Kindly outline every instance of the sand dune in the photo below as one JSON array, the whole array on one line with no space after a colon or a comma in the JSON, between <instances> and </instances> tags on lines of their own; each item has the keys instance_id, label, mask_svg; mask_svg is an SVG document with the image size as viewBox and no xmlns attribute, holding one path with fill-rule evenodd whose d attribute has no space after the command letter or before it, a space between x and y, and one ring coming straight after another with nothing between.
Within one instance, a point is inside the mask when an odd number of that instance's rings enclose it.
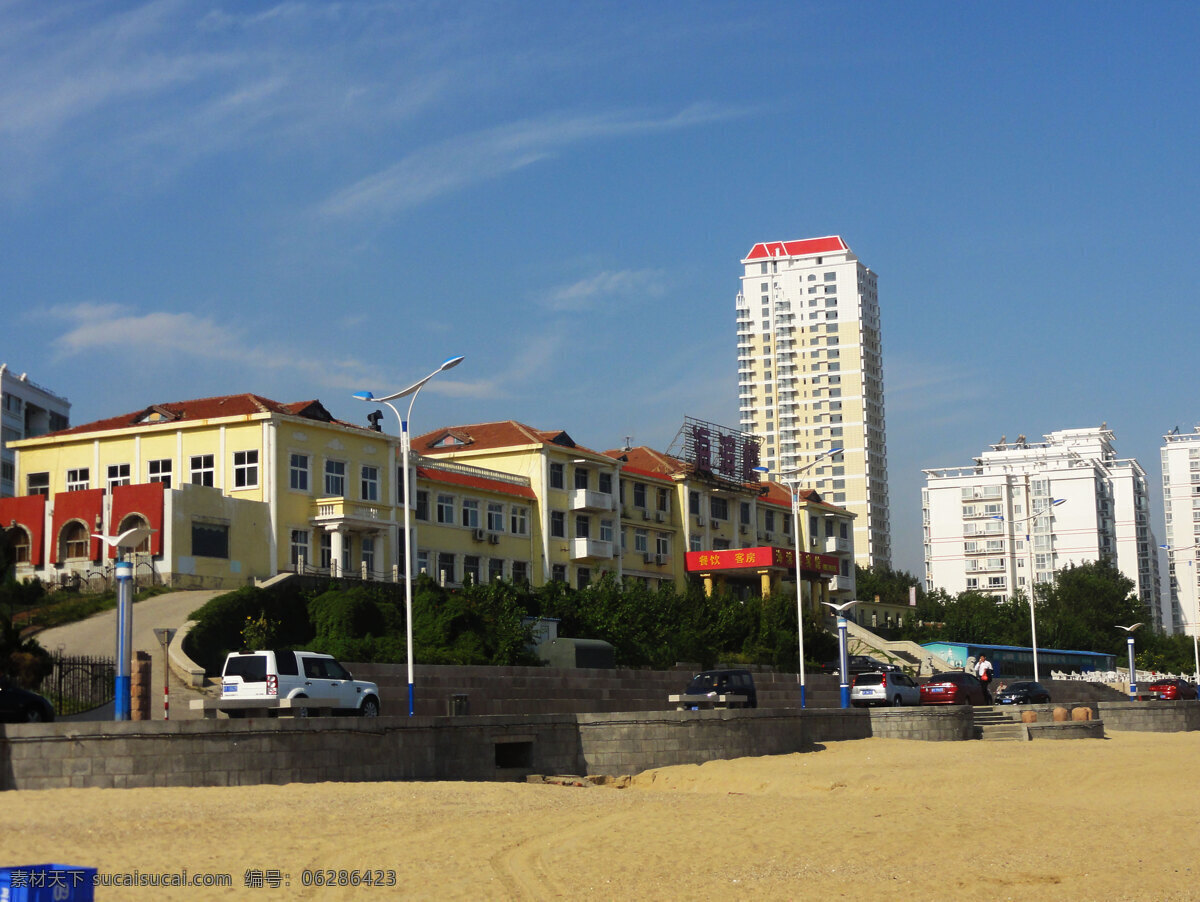
<instances>
[{"instance_id":1,"label":"sand dune","mask_svg":"<svg viewBox=\"0 0 1200 902\"><path fill-rule=\"evenodd\" d=\"M808 753L668 768L637 775L626 789L548 785L457 783L322 784L233 788L23 791L0 794L3 865L53 861L98 867L103 873L229 873L238 898L611 899L1008 899L1137 900L1200 899L1200 774L1200 734L1113 733L1107 740L937 743L877 739L832 743ZM190 887L99 888L97 900L230 898L230 890ZM345 869L394 871L395 886L305 887L306 872ZM280 888L247 888L246 871L279 871Z\"/></svg>"}]
</instances>

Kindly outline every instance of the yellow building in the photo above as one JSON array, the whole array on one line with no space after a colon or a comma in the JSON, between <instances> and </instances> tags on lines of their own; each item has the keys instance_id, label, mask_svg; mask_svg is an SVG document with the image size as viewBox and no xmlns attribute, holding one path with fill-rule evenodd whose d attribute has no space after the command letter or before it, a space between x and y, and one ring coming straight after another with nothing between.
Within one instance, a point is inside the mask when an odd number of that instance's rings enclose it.
<instances>
[{"instance_id":1,"label":"yellow building","mask_svg":"<svg viewBox=\"0 0 1200 902\"><path fill-rule=\"evenodd\" d=\"M403 572L403 506L398 437L334 419L318 401L285 404L249 394L165 404L16 443L20 497L0 500L0 522L16 525L18 576L55 582L106 577L112 557L91 534L113 535L140 524L155 531L135 558L138 576L177 585L232 587L285 572L313 572L353 578L399 581ZM777 484L726 478L674 456L646 448L597 451L577 445L565 431L540 431L513 421L437 429L413 440L412 505L414 568L449 585L507 579L541 585L556 579L582 588L606 573L655 585L693 579L764 591L794 578L797 549L811 598L853 598L853 515L803 492L799 512L806 539L794 547L790 494ZM723 552L742 552L738 559L721 564Z\"/></svg>"}]
</instances>

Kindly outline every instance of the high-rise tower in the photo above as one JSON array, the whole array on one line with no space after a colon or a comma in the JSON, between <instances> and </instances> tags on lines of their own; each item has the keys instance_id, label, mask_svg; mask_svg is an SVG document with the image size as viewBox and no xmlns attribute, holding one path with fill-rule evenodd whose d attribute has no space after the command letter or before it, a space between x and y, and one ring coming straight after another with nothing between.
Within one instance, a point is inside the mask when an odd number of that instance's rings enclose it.
<instances>
[{"instance_id":1,"label":"high-rise tower","mask_svg":"<svg viewBox=\"0 0 1200 902\"><path fill-rule=\"evenodd\" d=\"M854 544L857 564L890 566L891 555L887 479L881 339L876 274L862 264L839 236L756 244L743 261L742 286L736 300L740 421L742 430L764 437L762 461L775 479L807 467L800 478L829 501L856 513ZM842 451L817 461L819 456L839 447Z\"/></svg>"}]
</instances>

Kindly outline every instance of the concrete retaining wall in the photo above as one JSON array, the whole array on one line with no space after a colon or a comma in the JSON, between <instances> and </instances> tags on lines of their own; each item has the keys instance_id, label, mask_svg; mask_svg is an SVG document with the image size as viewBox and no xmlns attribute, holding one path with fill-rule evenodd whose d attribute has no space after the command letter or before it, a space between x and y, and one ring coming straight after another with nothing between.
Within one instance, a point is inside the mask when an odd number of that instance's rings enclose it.
<instances>
[{"instance_id":1,"label":"concrete retaining wall","mask_svg":"<svg viewBox=\"0 0 1200 902\"><path fill-rule=\"evenodd\" d=\"M870 709L870 734L877 737L937 741L957 741L973 739L974 723L971 709L964 706L951 706L944 708L892 708Z\"/></svg>"},{"instance_id":2,"label":"concrete retaining wall","mask_svg":"<svg viewBox=\"0 0 1200 902\"><path fill-rule=\"evenodd\" d=\"M1055 739L1065 739L1104 738L1104 722L1097 720L1090 721L1038 722L1024 725L1027 737L1032 740Z\"/></svg>"},{"instance_id":3,"label":"concrete retaining wall","mask_svg":"<svg viewBox=\"0 0 1200 902\"><path fill-rule=\"evenodd\" d=\"M1137 731L1172 732L1200 730L1200 701L1124 701L1120 702L1097 702L1099 716L1110 731Z\"/></svg>"}]
</instances>

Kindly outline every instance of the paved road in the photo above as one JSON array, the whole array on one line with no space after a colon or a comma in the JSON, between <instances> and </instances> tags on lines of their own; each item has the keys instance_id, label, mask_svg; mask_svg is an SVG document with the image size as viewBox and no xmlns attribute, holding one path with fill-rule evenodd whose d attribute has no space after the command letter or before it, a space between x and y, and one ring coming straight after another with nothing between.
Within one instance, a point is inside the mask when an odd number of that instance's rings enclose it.
<instances>
[{"instance_id":1,"label":"paved road","mask_svg":"<svg viewBox=\"0 0 1200 902\"><path fill-rule=\"evenodd\" d=\"M161 690L163 684L162 649L152 630L156 628L177 628L189 619L189 615L212 597L223 594L228 590L194 590L169 593L136 602L133 607L133 650L148 652L152 657L151 718L161 720L164 714ZM49 651L61 651L69 655L115 656L117 614L115 608L78 622L42 631L34 637ZM194 719L187 701L202 696L181 684L177 678L171 677L171 719ZM113 720L112 704L70 719L75 720Z\"/></svg>"}]
</instances>

